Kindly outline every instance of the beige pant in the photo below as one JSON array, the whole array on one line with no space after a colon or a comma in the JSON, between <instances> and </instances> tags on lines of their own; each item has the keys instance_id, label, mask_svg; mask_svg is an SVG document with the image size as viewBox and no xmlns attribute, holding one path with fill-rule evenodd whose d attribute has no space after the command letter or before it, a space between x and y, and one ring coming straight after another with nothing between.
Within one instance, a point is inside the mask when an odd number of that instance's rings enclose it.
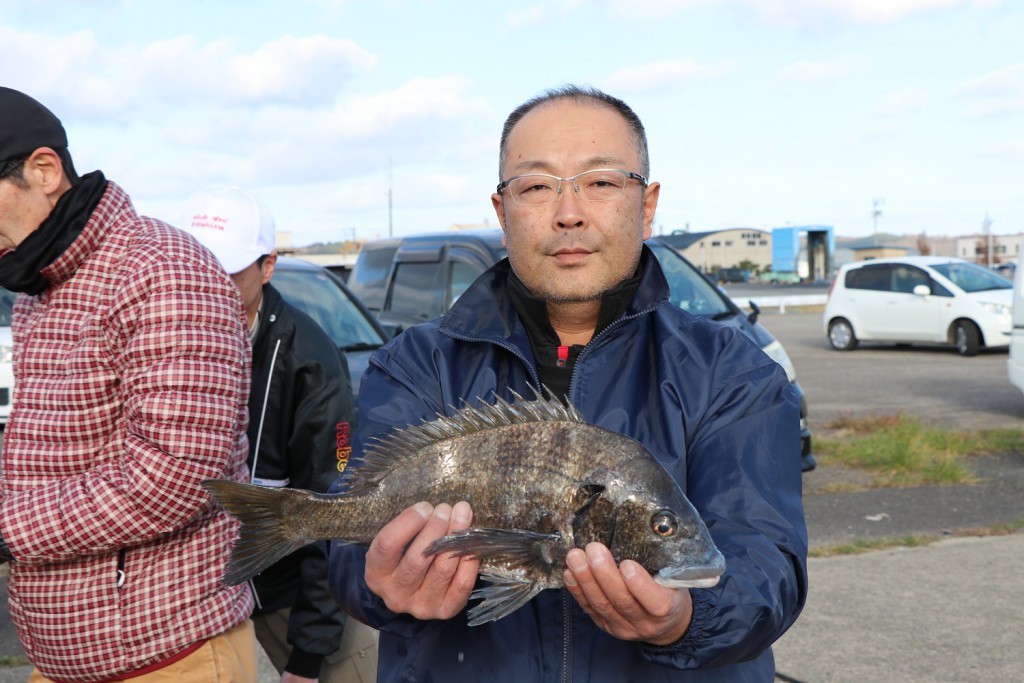
<instances>
[{"instance_id":1,"label":"beige pant","mask_svg":"<svg viewBox=\"0 0 1024 683\"><path fill-rule=\"evenodd\" d=\"M210 639L194 652L170 665L144 675L126 679L130 683L252 683L257 680L258 664L253 622L247 619L230 631ZM54 683L34 669L28 679L28 683Z\"/></svg>"},{"instance_id":2,"label":"beige pant","mask_svg":"<svg viewBox=\"0 0 1024 683\"><path fill-rule=\"evenodd\" d=\"M319 677L320 683L376 683L378 656L378 632L351 617L346 622L341 642L337 651L325 658ZM292 648L287 641L287 633L290 609L286 608L273 612L253 616L257 638L271 662L279 673L283 672Z\"/></svg>"}]
</instances>

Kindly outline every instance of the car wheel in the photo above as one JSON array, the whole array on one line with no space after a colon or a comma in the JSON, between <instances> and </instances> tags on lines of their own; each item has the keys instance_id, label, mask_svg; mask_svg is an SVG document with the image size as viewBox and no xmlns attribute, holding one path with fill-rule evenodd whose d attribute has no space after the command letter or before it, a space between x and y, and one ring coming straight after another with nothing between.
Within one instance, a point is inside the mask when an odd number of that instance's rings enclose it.
<instances>
[{"instance_id":1,"label":"car wheel","mask_svg":"<svg viewBox=\"0 0 1024 683\"><path fill-rule=\"evenodd\" d=\"M954 340L958 353L963 356L974 356L978 354L980 347L980 333L976 325L969 321L962 320L955 323L954 332Z\"/></svg>"},{"instance_id":2,"label":"car wheel","mask_svg":"<svg viewBox=\"0 0 1024 683\"><path fill-rule=\"evenodd\" d=\"M846 319L838 318L830 322L828 330L828 337L831 345L835 350L844 351L852 350L857 347L858 342L851 325Z\"/></svg>"}]
</instances>

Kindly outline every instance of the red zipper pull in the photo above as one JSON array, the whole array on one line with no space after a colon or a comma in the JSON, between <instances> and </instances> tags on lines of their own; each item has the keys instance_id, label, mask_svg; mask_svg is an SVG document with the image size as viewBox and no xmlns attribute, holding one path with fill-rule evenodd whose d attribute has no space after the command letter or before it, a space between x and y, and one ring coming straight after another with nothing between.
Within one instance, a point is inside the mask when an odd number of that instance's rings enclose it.
<instances>
[{"instance_id":1,"label":"red zipper pull","mask_svg":"<svg viewBox=\"0 0 1024 683\"><path fill-rule=\"evenodd\" d=\"M557 350L557 367L565 367L569 354L569 346L559 346Z\"/></svg>"}]
</instances>

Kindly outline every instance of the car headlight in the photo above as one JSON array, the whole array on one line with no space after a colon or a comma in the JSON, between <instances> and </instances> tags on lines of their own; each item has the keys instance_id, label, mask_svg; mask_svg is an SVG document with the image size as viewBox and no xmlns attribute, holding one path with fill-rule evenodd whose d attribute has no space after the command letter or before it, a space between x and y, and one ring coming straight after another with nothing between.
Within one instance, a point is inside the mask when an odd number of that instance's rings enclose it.
<instances>
[{"instance_id":1,"label":"car headlight","mask_svg":"<svg viewBox=\"0 0 1024 683\"><path fill-rule=\"evenodd\" d=\"M1000 316L1004 315L1008 316L1011 314L1012 310L1011 306L989 302L981 302L982 307L992 314Z\"/></svg>"},{"instance_id":2,"label":"car headlight","mask_svg":"<svg viewBox=\"0 0 1024 683\"><path fill-rule=\"evenodd\" d=\"M762 349L772 359L783 367L790 382L794 381L796 376L795 367L784 348L778 340L774 340Z\"/></svg>"},{"instance_id":3,"label":"car headlight","mask_svg":"<svg viewBox=\"0 0 1024 683\"><path fill-rule=\"evenodd\" d=\"M9 345L0 345L0 363L11 363L13 360L13 346Z\"/></svg>"}]
</instances>

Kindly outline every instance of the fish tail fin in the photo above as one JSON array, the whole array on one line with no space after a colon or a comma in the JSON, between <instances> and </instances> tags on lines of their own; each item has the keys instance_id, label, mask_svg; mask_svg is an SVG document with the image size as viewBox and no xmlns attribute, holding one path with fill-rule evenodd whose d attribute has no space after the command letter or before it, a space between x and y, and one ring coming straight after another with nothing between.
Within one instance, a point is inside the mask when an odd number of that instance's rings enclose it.
<instances>
[{"instance_id":1,"label":"fish tail fin","mask_svg":"<svg viewBox=\"0 0 1024 683\"><path fill-rule=\"evenodd\" d=\"M270 488L223 480L207 480L201 483L224 509L239 520L242 524L222 580L229 585L238 585L258 574L285 556L316 540L315 538L296 537L287 521L296 511L296 504L302 508L311 501L315 494L298 489Z\"/></svg>"}]
</instances>

